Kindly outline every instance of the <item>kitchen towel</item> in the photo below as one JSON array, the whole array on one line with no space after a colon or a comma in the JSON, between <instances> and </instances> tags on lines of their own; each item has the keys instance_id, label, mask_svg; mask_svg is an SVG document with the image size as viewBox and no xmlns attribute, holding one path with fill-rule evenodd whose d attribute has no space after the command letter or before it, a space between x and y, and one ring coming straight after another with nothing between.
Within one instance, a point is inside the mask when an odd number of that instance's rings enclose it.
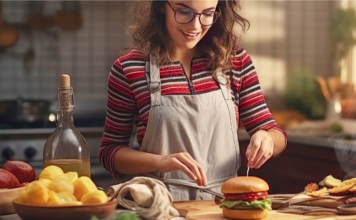
<instances>
[{"instance_id":1,"label":"kitchen towel","mask_svg":"<svg viewBox=\"0 0 356 220\"><path fill-rule=\"evenodd\" d=\"M117 197L118 203L122 206L128 209L136 211L138 215L145 219L163 220L167 220L179 216L179 212L172 206L173 200L172 196L166 187L163 182L160 181L153 178L145 177L136 177L131 180L120 184L109 187L109 192L111 197ZM129 194L133 199L126 199Z\"/></svg>"}]
</instances>

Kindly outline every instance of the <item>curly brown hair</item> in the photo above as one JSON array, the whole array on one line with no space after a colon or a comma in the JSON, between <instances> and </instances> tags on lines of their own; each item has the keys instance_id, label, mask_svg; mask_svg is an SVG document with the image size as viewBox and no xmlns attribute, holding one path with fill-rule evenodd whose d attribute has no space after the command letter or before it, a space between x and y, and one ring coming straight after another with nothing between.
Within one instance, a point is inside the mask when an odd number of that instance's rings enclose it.
<instances>
[{"instance_id":1,"label":"curly brown hair","mask_svg":"<svg viewBox=\"0 0 356 220\"><path fill-rule=\"evenodd\" d=\"M229 59L232 54L236 52L238 44L242 36L236 33L235 24L237 24L242 28L242 32L246 32L250 25L249 21L238 14L238 11L242 9L239 0L219 0L216 10L221 13L221 15L209 30L205 36L201 39L197 45L204 57L208 58L208 62L207 66L208 70L212 71L215 78L218 67L225 73L231 70L232 65ZM135 47L143 53L145 59L148 60L150 54L157 56L160 64L167 64L171 62L168 53L168 47L170 39L165 24L165 15L160 10L167 1L139 1L134 8L135 15L133 23L128 29L128 33L132 36Z\"/></svg>"}]
</instances>

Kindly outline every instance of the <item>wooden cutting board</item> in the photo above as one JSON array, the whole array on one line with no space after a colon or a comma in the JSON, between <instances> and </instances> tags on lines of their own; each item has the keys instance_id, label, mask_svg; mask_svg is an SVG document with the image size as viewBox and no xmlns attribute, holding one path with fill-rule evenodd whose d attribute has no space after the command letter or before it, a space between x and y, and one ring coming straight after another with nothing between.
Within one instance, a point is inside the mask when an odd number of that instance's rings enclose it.
<instances>
[{"instance_id":1,"label":"wooden cutting board","mask_svg":"<svg viewBox=\"0 0 356 220\"><path fill-rule=\"evenodd\" d=\"M225 220L228 218L224 218L222 214L222 210L212 201L208 201L201 200L197 201L174 202L173 206L179 211L180 215L186 218L186 220ZM291 214L283 213L279 213L274 210L273 211L269 211L269 215L263 220L310 220L315 219L342 220L346 220L356 219L356 215L341 216L331 215L319 216L321 215L315 216L305 215Z\"/></svg>"}]
</instances>

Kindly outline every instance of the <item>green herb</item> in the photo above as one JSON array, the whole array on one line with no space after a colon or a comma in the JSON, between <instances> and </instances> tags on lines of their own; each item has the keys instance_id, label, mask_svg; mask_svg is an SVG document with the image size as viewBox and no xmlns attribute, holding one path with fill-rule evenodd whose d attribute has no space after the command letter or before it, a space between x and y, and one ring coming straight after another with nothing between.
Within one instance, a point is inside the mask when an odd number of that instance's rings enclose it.
<instances>
[{"instance_id":1,"label":"green herb","mask_svg":"<svg viewBox=\"0 0 356 220\"><path fill-rule=\"evenodd\" d=\"M332 131L336 132L340 132L343 131L343 127L340 123L334 122L331 126Z\"/></svg>"},{"instance_id":2,"label":"green herb","mask_svg":"<svg viewBox=\"0 0 356 220\"><path fill-rule=\"evenodd\" d=\"M99 219L98 217L94 216L92 216L90 220L143 220L135 214L131 212L124 212L126 213L122 213L113 217L106 219Z\"/></svg>"},{"instance_id":3,"label":"green herb","mask_svg":"<svg viewBox=\"0 0 356 220\"><path fill-rule=\"evenodd\" d=\"M356 39L354 33L355 28L356 30L356 14L354 10L349 8L350 9L343 9L341 8L336 10L332 18L331 23L330 31L331 35L331 39L333 40L334 45L333 45L337 55L337 58L344 58L352 46L356 44Z\"/></svg>"},{"instance_id":4,"label":"green herb","mask_svg":"<svg viewBox=\"0 0 356 220\"><path fill-rule=\"evenodd\" d=\"M316 81L315 75L308 67L304 66L300 66L295 68L289 73L287 77L286 94L286 102L288 107L295 109L305 115L310 119L321 119L325 117L326 109L326 101L322 94L318 85Z\"/></svg>"}]
</instances>

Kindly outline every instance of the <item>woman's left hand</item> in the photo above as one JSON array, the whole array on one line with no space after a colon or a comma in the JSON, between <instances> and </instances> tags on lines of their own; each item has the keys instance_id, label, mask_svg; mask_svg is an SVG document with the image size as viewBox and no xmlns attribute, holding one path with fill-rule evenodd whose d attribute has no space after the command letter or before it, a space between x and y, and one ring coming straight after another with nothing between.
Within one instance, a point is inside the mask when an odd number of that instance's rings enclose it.
<instances>
[{"instance_id":1,"label":"woman's left hand","mask_svg":"<svg viewBox=\"0 0 356 220\"><path fill-rule=\"evenodd\" d=\"M246 151L246 156L248 160L248 166L251 168L257 169L261 167L268 159L270 159L273 154L274 142L273 138L272 137L268 132L263 130L258 130L252 137Z\"/></svg>"}]
</instances>

